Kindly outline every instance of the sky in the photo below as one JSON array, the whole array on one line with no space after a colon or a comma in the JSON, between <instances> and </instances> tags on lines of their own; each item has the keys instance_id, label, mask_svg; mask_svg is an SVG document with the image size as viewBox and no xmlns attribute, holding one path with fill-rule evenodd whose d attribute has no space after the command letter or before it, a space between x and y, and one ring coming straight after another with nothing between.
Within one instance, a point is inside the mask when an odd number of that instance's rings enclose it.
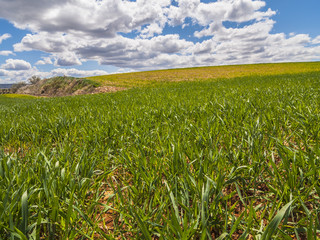
<instances>
[{"instance_id":1,"label":"sky","mask_svg":"<svg viewBox=\"0 0 320 240\"><path fill-rule=\"evenodd\" d=\"M0 84L24 81L35 74L43 78L61 75L80 77L126 72L188 67L277 62L320 61L320 27L319 0L173 0L40 0L0 0Z\"/></svg>"}]
</instances>

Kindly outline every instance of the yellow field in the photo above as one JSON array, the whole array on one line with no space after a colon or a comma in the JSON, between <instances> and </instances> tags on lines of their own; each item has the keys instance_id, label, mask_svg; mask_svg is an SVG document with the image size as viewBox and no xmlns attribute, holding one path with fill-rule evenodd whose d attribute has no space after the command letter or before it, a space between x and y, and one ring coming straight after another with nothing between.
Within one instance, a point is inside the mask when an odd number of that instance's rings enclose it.
<instances>
[{"instance_id":1,"label":"yellow field","mask_svg":"<svg viewBox=\"0 0 320 240\"><path fill-rule=\"evenodd\" d=\"M22 94L4 94L0 96L0 97L9 98L19 98L28 99L39 98L34 96Z\"/></svg>"},{"instance_id":2,"label":"yellow field","mask_svg":"<svg viewBox=\"0 0 320 240\"><path fill-rule=\"evenodd\" d=\"M184 81L192 81L239 77L252 76L260 76L273 75L290 74L320 71L320 62L311 62L307 63L289 63L267 64L236 65L228 66L203 67L195 68L164 70L140 72L117 74L92 77L87 78L96 81L108 86L127 87L149 86L161 82Z\"/></svg>"}]
</instances>

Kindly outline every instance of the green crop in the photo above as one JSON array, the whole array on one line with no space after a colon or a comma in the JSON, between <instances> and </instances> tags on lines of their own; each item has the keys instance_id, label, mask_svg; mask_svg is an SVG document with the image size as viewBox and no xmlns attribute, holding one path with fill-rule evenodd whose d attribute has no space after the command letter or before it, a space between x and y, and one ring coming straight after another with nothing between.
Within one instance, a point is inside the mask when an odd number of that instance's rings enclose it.
<instances>
[{"instance_id":1,"label":"green crop","mask_svg":"<svg viewBox=\"0 0 320 240\"><path fill-rule=\"evenodd\" d=\"M204 239L318 239L320 231L319 218L320 200L319 168L320 162L320 76L319 72L272 76L256 76L228 79L160 84L152 88L138 88L116 93L56 98L16 99L0 98L0 239Z\"/></svg>"}]
</instances>

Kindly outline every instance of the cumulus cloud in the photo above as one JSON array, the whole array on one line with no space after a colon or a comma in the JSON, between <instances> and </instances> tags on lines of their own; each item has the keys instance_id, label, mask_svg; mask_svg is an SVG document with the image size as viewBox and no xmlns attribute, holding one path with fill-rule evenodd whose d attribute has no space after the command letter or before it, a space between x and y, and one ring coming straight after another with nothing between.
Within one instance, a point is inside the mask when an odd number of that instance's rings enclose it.
<instances>
[{"instance_id":1,"label":"cumulus cloud","mask_svg":"<svg viewBox=\"0 0 320 240\"><path fill-rule=\"evenodd\" d=\"M7 76L9 72L6 70L0 69L0 76Z\"/></svg>"},{"instance_id":2,"label":"cumulus cloud","mask_svg":"<svg viewBox=\"0 0 320 240\"><path fill-rule=\"evenodd\" d=\"M16 70L18 71L23 70L27 70L31 69L31 65L30 63L23 60L17 59L7 59L5 63L6 64L1 65L1 68L5 70Z\"/></svg>"},{"instance_id":3,"label":"cumulus cloud","mask_svg":"<svg viewBox=\"0 0 320 240\"><path fill-rule=\"evenodd\" d=\"M0 74L1 78L0 79L0 83L14 83L23 81L27 81L28 78L39 73L37 68L31 68L27 70L8 70L0 69Z\"/></svg>"},{"instance_id":4,"label":"cumulus cloud","mask_svg":"<svg viewBox=\"0 0 320 240\"><path fill-rule=\"evenodd\" d=\"M316 44L314 45L319 44L320 44L320 36L318 36L312 40L312 44Z\"/></svg>"},{"instance_id":5,"label":"cumulus cloud","mask_svg":"<svg viewBox=\"0 0 320 240\"><path fill-rule=\"evenodd\" d=\"M66 52L62 54L59 54L55 61L55 65L58 66L67 66L80 65L82 64L78 57L77 57L75 53L71 52Z\"/></svg>"},{"instance_id":6,"label":"cumulus cloud","mask_svg":"<svg viewBox=\"0 0 320 240\"><path fill-rule=\"evenodd\" d=\"M6 56L13 55L13 52L11 51L0 51L0 56Z\"/></svg>"},{"instance_id":7,"label":"cumulus cloud","mask_svg":"<svg viewBox=\"0 0 320 240\"><path fill-rule=\"evenodd\" d=\"M130 68L136 70L211 65L264 62L297 61L305 61L319 59L320 53L320 36L312 38L307 34L296 34L286 35L282 33L272 34L275 22L272 18L277 12L267 8L266 1L258 0L221 0L205 3L199 0L176 0L174 5L171 0L138 0L134 1L120 0L76 0L43 0L40 5L37 0L29 0L27 5L24 0L1 0L0 16L10 21L18 28L31 30L19 43L14 45L14 51L19 52L37 50L50 54L48 58L39 60L35 65L53 64L60 67L81 65L84 61L93 60L104 65L111 65L122 68ZM177 34L163 32L166 27L175 27L187 29L199 41L192 41ZM226 22L241 24L241 27L226 27ZM71 70L58 68L57 73L69 74ZM193 26L197 26L198 31L194 31Z\"/></svg>"},{"instance_id":8,"label":"cumulus cloud","mask_svg":"<svg viewBox=\"0 0 320 240\"><path fill-rule=\"evenodd\" d=\"M222 0L210 3L203 3L198 0L177 0L179 6L171 6L168 16L169 16L169 23L172 25L179 25L183 24L186 18L192 18L194 22L198 23L202 26L207 26L212 23L219 24L224 21L244 22L252 20L259 20L270 17L276 13L270 9L266 11L257 11L266 5L265 1L242 0Z\"/></svg>"},{"instance_id":9,"label":"cumulus cloud","mask_svg":"<svg viewBox=\"0 0 320 240\"><path fill-rule=\"evenodd\" d=\"M73 42L67 41L67 37L70 39L72 35L68 36L66 37L63 33L62 33L61 33L39 32L41 33L29 34L28 34L24 37L23 38L20 43L14 45L14 51L17 52L36 50L39 50L44 52L53 53L62 53L66 51L67 51L68 47L77 44L77 42ZM76 40L75 36L72 40Z\"/></svg>"},{"instance_id":10,"label":"cumulus cloud","mask_svg":"<svg viewBox=\"0 0 320 240\"><path fill-rule=\"evenodd\" d=\"M108 72L101 70L79 70L74 68L68 69L59 68L52 70L50 73L51 76L61 76L65 75L79 77L97 76L102 75L107 75L108 73Z\"/></svg>"},{"instance_id":11,"label":"cumulus cloud","mask_svg":"<svg viewBox=\"0 0 320 240\"><path fill-rule=\"evenodd\" d=\"M42 60L38 60L35 64L36 65L40 65L53 64L53 63L50 57L43 57Z\"/></svg>"},{"instance_id":12,"label":"cumulus cloud","mask_svg":"<svg viewBox=\"0 0 320 240\"><path fill-rule=\"evenodd\" d=\"M141 26L156 22L165 22L165 7L170 5L171 0L140 0L133 2L121 0L117 1L111 0L103 0L99 1L93 0L80 0L76 1L70 0L59 0L55 1L45 0L40 4L35 0L29 0L27 5L24 0L13 0L11 1L1 0L0 16L13 22L16 27L24 29L29 29L35 32L47 32L54 33L61 32L83 36L88 35L92 35L99 37L109 38L113 37L119 32L128 33L135 29L140 30Z\"/></svg>"},{"instance_id":13,"label":"cumulus cloud","mask_svg":"<svg viewBox=\"0 0 320 240\"><path fill-rule=\"evenodd\" d=\"M37 69L38 68L33 67L33 68L26 70L22 71L14 70L7 71L9 70L0 69L0 84L3 83L13 83L23 81L27 81L27 79L34 75L40 76L42 78L47 78L57 76L63 76L84 77L101 75L105 75L109 74L108 72L101 70L80 70L72 68L70 69L66 69L60 68L54 69L49 72L42 72Z\"/></svg>"}]
</instances>

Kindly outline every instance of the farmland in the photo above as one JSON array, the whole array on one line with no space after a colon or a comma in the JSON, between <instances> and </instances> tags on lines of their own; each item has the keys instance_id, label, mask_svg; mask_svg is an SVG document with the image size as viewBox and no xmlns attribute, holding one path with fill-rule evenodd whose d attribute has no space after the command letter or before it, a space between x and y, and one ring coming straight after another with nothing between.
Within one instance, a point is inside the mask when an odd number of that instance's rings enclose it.
<instances>
[{"instance_id":1,"label":"farmland","mask_svg":"<svg viewBox=\"0 0 320 240\"><path fill-rule=\"evenodd\" d=\"M320 63L256 65L173 70L103 76L89 78L103 84L129 88L115 93L52 98L25 98L0 96L0 239L268 239L318 239L320 231L320 186L319 181L320 167Z\"/></svg>"},{"instance_id":2,"label":"farmland","mask_svg":"<svg viewBox=\"0 0 320 240\"><path fill-rule=\"evenodd\" d=\"M173 69L165 70L151 71L106 75L102 76L91 77L87 78L105 85L119 87L124 87L131 88L129 87L155 86L169 82L192 81L201 81L205 80L216 81L220 79L227 79L239 77L260 76L270 76L286 74L316 72L320 71L320 62L311 62L309 63L292 63L270 64L233 65L227 66L202 67L194 68Z\"/></svg>"}]
</instances>

